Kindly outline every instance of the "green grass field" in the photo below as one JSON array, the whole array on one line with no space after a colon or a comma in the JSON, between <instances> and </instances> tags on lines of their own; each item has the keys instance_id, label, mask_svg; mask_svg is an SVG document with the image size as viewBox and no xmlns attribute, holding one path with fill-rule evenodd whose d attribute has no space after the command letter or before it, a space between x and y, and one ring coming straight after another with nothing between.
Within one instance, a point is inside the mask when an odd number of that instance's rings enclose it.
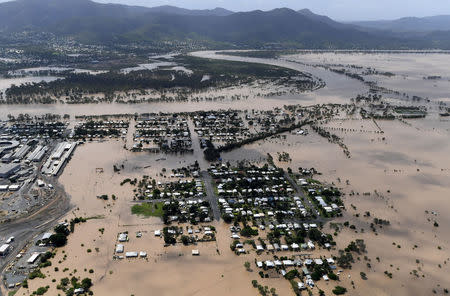
<instances>
[{"instance_id":1,"label":"green grass field","mask_svg":"<svg viewBox=\"0 0 450 296\"><path fill-rule=\"evenodd\" d=\"M133 206L132 206L131 210L132 214L148 217L162 217L163 215L163 204L164 203L161 202L157 203L147 203L137 204Z\"/></svg>"}]
</instances>

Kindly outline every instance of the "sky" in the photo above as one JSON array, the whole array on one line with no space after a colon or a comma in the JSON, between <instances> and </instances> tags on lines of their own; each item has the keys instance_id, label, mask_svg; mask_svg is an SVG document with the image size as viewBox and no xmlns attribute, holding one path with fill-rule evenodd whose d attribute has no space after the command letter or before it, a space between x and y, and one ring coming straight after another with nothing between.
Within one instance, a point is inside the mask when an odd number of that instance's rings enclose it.
<instances>
[{"instance_id":1,"label":"sky","mask_svg":"<svg viewBox=\"0 0 450 296\"><path fill-rule=\"evenodd\" d=\"M306 8L310 9L315 13L326 15L336 20L344 21L367 20L394 19L407 16L415 16L419 17L446 14L450 14L450 0L93 0L97 2L108 3L117 3L146 6L152 7L162 5L171 5L185 8L196 9L209 9L217 7L221 7L235 11L246 11L259 9L264 10L268 10L281 7L288 7L296 10Z\"/></svg>"}]
</instances>

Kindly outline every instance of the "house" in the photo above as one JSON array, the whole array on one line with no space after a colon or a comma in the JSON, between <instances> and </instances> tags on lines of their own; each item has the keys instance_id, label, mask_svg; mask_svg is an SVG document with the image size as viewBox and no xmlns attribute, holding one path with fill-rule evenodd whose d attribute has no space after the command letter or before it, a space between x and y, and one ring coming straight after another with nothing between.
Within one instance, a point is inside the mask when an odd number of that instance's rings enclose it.
<instances>
[{"instance_id":1,"label":"house","mask_svg":"<svg viewBox=\"0 0 450 296\"><path fill-rule=\"evenodd\" d=\"M293 266L294 265L293 261L289 260L284 260L282 261L284 266L286 267L289 266Z\"/></svg>"},{"instance_id":2,"label":"house","mask_svg":"<svg viewBox=\"0 0 450 296\"><path fill-rule=\"evenodd\" d=\"M124 245L122 244L117 244L115 252L118 253L123 253L124 251Z\"/></svg>"},{"instance_id":3,"label":"house","mask_svg":"<svg viewBox=\"0 0 450 296\"><path fill-rule=\"evenodd\" d=\"M118 239L119 242L127 242L128 240L128 235L125 233L120 233Z\"/></svg>"},{"instance_id":4,"label":"house","mask_svg":"<svg viewBox=\"0 0 450 296\"><path fill-rule=\"evenodd\" d=\"M125 257L128 258L136 258L138 257L138 253L136 252L126 252Z\"/></svg>"},{"instance_id":5,"label":"house","mask_svg":"<svg viewBox=\"0 0 450 296\"><path fill-rule=\"evenodd\" d=\"M161 235L161 231L159 230L155 230L154 233L155 236L160 237ZM192 233L192 230L191 231Z\"/></svg>"},{"instance_id":6,"label":"house","mask_svg":"<svg viewBox=\"0 0 450 296\"><path fill-rule=\"evenodd\" d=\"M329 279L330 278L326 275L322 275L324 276L322 277L324 281L328 281Z\"/></svg>"},{"instance_id":7,"label":"house","mask_svg":"<svg viewBox=\"0 0 450 296\"><path fill-rule=\"evenodd\" d=\"M324 262L320 259L315 259L314 261L316 265L322 265L323 263Z\"/></svg>"},{"instance_id":8,"label":"house","mask_svg":"<svg viewBox=\"0 0 450 296\"><path fill-rule=\"evenodd\" d=\"M192 255L195 256L199 256L200 254L199 255L199 250L198 249L194 249L193 251L192 249Z\"/></svg>"},{"instance_id":9,"label":"house","mask_svg":"<svg viewBox=\"0 0 450 296\"><path fill-rule=\"evenodd\" d=\"M147 253L143 251L140 251L139 256L139 257L144 258L148 257L147 256Z\"/></svg>"},{"instance_id":10,"label":"house","mask_svg":"<svg viewBox=\"0 0 450 296\"><path fill-rule=\"evenodd\" d=\"M303 290L307 288L305 286L302 282L298 282L298 288L299 290Z\"/></svg>"}]
</instances>

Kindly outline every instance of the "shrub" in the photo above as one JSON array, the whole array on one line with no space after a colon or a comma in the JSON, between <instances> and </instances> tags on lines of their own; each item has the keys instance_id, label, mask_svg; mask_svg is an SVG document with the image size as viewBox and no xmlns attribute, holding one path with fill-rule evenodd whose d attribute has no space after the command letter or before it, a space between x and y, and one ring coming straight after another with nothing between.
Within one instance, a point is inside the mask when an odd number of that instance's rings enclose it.
<instances>
[{"instance_id":1,"label":"shrub","mask_svg":"<svg viewBox=\"0 0 450 296\"><path fill-rule=\"evenodd\" d=\"M347 291L347 289L341 286L337 286L332 290L333 294L338 295L342 295L346 293Z\"/></svg>"}]
</instances>

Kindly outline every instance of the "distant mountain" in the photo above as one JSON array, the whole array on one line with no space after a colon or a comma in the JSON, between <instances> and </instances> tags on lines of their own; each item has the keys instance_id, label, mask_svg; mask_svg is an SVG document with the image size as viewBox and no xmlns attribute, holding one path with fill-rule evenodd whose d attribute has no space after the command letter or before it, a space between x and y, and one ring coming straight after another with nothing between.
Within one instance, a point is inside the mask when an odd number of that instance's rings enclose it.
<instances>
[{"instance_id":1,"label":"distant mountain","mask_svg":"<svg viewBox=\"0 0 450 296\"><path fill-rule=\"evenodd\" d=\"M421 32L442 31L446 31L450 30L450 15L438 15L440 16L422 17L424 18L408 17L402 18L395 20L366 21L354 22L350 23L362 27L373 29L383 30L387 30L395 32Z\"/></svg>"},{"instance_id":2,"label":"distant mountain","mask_svg":"<svg viewBox=\"0 0 450 296\"><path fill-rule=\"evenodd\" d=\"M285 8L276 9L269 11L233 12L218 8L211 10L190 10L169 6L163 6L152 8L111 4L102 4L87 0L18 0L0 4L0 30L7 32L20 32L25 30L51 33L62 36L75 38L84 43L113 43L150 42L172 40L197 40L214 45L238 47L272 47L276 46L305 48L425 48L443 42L436 42L436 37L426 39L415 36L411 39L389 34L365 32L356 28L352 25L340 24L325 16L316 15L308 10L296 11Z\"/></svg>"},{"instance_id":3,"label":"distant mountain","mask_svg":"<svg viewBox=\"0 0 450 296\"><path fill-rule=\"evenodd\" d=\"M149 7L149 11L156 13L161 13L170 14L181 15L204 16L227 16L232 14L235 12L227 10L223 8L217 8L209 10L210 9L200 10L192 10L171 6L165 5L167 6L161 6L150 8Z\"/></svg>"},{"instance_id":4,"label":"distant mountain","mask_svg":"<svg viewBox=\"0 0 450 296\"><path fill-rule=\"evenodd\" d=\"M307 9L304 9L296 11L300 14L314 21L318 21L329 25L336 28L346 28L355 27L349 24L345 24L335 21L329 17L328 16L320 15L313 13L311 10Z\"/></svg>"},{"instance_id":5,"label":"distant mountain","mask_svg":"<svg viewBox=\"0 0 450 296\"><path fill-rule=\"evenodd\" d=\"M77 19L100 18L120 19L137 17L149 12L149 8L114 4L102 4L93 2L89 0L18 0L2 3L0 3L0 28L13 31L20 30L27 28L33 29L51 27L69 21Z\"/></svg>"}]
</instances>

